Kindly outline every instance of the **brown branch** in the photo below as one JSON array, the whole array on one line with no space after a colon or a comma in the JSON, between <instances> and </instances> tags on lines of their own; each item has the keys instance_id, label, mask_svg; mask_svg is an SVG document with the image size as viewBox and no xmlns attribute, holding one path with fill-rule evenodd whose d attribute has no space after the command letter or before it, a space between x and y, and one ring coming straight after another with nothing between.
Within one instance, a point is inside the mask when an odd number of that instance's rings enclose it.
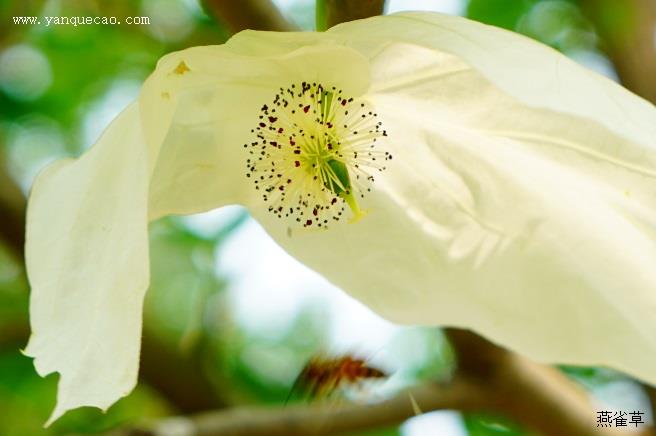
<instances>
[{"instance_id":1,"label":"brown branch","mask_svg":"<svg viewBox=\"0 0 656 436\"><path fill-rule=\"evenodd\" d=\"M644 385L643 383L643 388L644 388L649 399L651 407L652 417L656 418L656 389L654 386ZM654 428L652 432L652 436L656 433L656 428Z\"/></svg>"},{"instance_id":2,"label":"brown branch","mask_svg":"<svg viewBox=\"0 0 656 436\"><path fill-rule=\"evenodd\" d=\"M12 322L6 322L0 323L0 351L7 351L9 350L14 351L24 347L28 340L30 332L29 325L26 319L19 319Z\"/></svg>"},{"instance_id":3,"label":"brown branch","mask_svg":"<svg viewBox=\"0 0 656 436\"><path fill-rule=\"evenodd\" d=\"M186 417L177 417L160 421L139 430L128 431L127 434L153 435L158 434L169 434L166 429L185 428L189 430L188 434L201 436L220 435L290 435L316 435L331 434L369 429L379 426L397 424L415 415L411 401L412 397L423 412L442 409L479 410L492 408L487 396L481 392L479 386L464 380L458 380L447 385L429 384L409 390L381 403L366 405L301 405L285 407L246 407Z\"/></svg>"},{"instance_id":4,"label":"brown branch","mask_svg":"<svg viewBox=\"0 0 656 436\"><path fill-rule=\"evenodd\" d=\"M499 347L469 331L449 328L445 332L458 357L458 372L485 385L497 403L500 410L518 422L545 435L594 435L599 433L596 427L596 414L585 391L576 385L556 369L549 366L539 365Z\"/></svg>"},{"instance_id":5,"label":"brown branch","mask_svg":"<svg viewBox=\"0 0 656 436\"><path fill-rule=\"evenodd\" d=\"M277 8L272 4L270 0L243 0L239 1L229 0L203 0L202 3L209 14L222 23L225 24L233 34L246 29L276 31L290 31L297 30L295 25L286 20Z\"/></svg>"},{"instance_id":6,"label":"brown branch","mask_svg":"<svg viewBox=\"0 0 656 436\"><path fill-rule=\"evenodd\" d=\"M597 428L595 421L596 415L585 406L589 419L579 417L561 424L562 415L540 407L551 407L555 404L558 410L573 406L572 417L578 412L576 403L565 400L561 406L552 401L543 402L541 398L549 395L527 398L526 394L515 398L507 395L515 393L513 389L508 390L500 380L495 383L458 374L449 384L428 383L403 392L390 399L377 404L363 405L352 404L335 406L302 405L283 408L247 407L183 417L170 418L148 424L140 428L115 431L113 436L158 435L163 436L183 433L204 436L222 435L229 436L321 435L349 433L398 424L415 415L436 410L455 410L469 412L493 412L512 416L530 428L541 431L546 435L609 436L645 436L641 431L627 432L612 429ZM537 379L528 381L529 385L539 383L548 390L552 381L545 379L532 371L526 375ZM513 365L506 368L510 370L519 368ZM412 401L416 402L419 412L413 406ZM527 419L521 419L526 413Z\"/></svg>"},{"instance_id":7,"label":"brown branch","mask_svg":"<svg viewBox=\"0 0 656 436\"><path fill-rule=\"evenodd\" d=\"M193 353L187 356L182 354L175 349L159 340L156 335L146 328L142 340L142 348L139 375L140 380L151 386L155 391L159 392L168 404L180 413L192 413L226 407L226 401L217 394L211 381L207 376L197 353ZM16 350L24 346L29 338L30 331L27 320L20 319L13 322L0 324L0 351L7 350Z\"/></svg>"},{"instance_id":8,"label":"brown branch","mask_svg":"<svg viewBox=\"0 0 656 436\"><path fill-rule=\"evenodd\" d=\"M635 93L656 104L656 45L654 41L654 30L656 26L656 0L580 0L583 9L595 26L603 42L603 47L614 65L623 85Z\"/></svg>"},{"instance_id":9,"label":"brown branch","mask_svg":"<svg viewBox=\"0 0 656 436\"><path fill-rule=\"evenodd\" d=\"M200 352L193 352L186 355L166 344L157 337L155 333L146 328L142 340L142 344L139 377L158 392L180 413L193 413L226 407L226 401L217 393L211 380L206 374Z\"/></svg>"},{"instance_id":10,"label":"brown branch","mask_svg":"<svg viewBox=\"0 0 656 436\"><path fill-rule=\"evenodd\" d=\"M366 18L383 14L385 4L385 0L325 0L326 6L326 23L328 28L340 23Z\"/></svg>"},{"instance_id":11,"label":"brown branch","mask_svg":"<svg viewBox=\"0 0 656 436\"><path fill-rule=\"evenodd\" d=\"M0 241L7 246L20 265L23 265L24 247L24 239L26 204L25 198L20 188L7 172L4 160L0 156Z\"/></svg>"},{"instance_id":12,"label":"brown branch","mask_svg":"<svg viewBox=\"0 0 656 436\"><path fill-rule=\"evenodd\" d=\"M596 427L597 414L585 392L554 368L536 364L502 349L469 331L454 329L445 330L459 357L459 366L451 382L446 384L428 383L401 393L387 401L370 405L347 405L331 406L303 405L284 408L246 407L182 417L176 417L150 423L138 428L116 431L113 435L167 435L184 428L186 433L202 436L221 435L320 435L353 432L400 423L418 413L411 404L414 399L421 413L446 409L467 412L492 412L509 417L531 430L547 436L575 435L579 436L620 435L647 436L651 428L646 426L630 432L617 429Z\"/></svg>"}]
</instances>

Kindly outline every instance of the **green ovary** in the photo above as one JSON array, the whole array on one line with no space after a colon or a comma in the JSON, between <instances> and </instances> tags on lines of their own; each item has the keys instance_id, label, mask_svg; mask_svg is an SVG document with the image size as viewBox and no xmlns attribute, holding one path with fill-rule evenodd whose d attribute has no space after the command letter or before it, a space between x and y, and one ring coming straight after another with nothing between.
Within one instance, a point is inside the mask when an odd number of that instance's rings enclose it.
<instances>
[{"instance_id":1,"label":"green ovary","mask_svg":"<svg viewBox=\"0 0 656 436\"><path fill-rule=\"evenodd\" d=\"M351 210L353 214L352 222L356 222L367 214L361 209L358 204L352 188L348 169L344 163L336 159L330 159L325 162L337 179L329 178L326 183L325 186L345 201Z\"/></svg>"}]
</instances>

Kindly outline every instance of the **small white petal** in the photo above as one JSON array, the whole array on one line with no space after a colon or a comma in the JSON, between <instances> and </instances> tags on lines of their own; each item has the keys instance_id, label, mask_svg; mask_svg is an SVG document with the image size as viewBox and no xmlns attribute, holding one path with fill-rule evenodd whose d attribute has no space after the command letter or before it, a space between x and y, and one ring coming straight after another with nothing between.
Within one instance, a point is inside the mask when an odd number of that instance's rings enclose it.
<instances>
[{"instance_id":1,"label":"small white petal","mask_svg":"<svg viewBox=\"0 0 656 436\"><path fill-rule=\"evenodd\" d=\"M149 214L152 219L171 213L194 213L233 203L248 204L258 199L245 175L246 157L243 145L255 139L251 131L257 124L262 104L269 104L279 90L304 81L337 84L349 95L361 95L368 89L370 76L369 65L365 58L355 50L342 46L326 45L322 46L296 48L281 56L256 58L234 55L223 46L195 48L168 55L150 78L141 95L141 110L147 114L158 113L160 104L175 100L176 108L170 126L160 118L153 118L153 131L167 131L167 136L163 142L151 184ZM171 75L170 71L182 62L190 69L182 75Z\"/></svg>"},{"instance_id":2,"label":"small white petal","mask_svg":"<svg viewBox=\"0 0 656 436\"><path fill-rule=\"evenodd\" d=\"M69 409L90 405L105 409L132 390L136 383L140 349L142 305L149 278L148 268L147 205L148 167L146 149L143 142L137 105L133 104L113 122L93 149L77 160L60 161L45 169L34 184L29 202L27 222L26 264L31 286L30 312L32 335L24 353L35 358L35 366L41 377L56 371L60 373L57 405L48 422L52 422Z\"/></svg>"}]
</instances>

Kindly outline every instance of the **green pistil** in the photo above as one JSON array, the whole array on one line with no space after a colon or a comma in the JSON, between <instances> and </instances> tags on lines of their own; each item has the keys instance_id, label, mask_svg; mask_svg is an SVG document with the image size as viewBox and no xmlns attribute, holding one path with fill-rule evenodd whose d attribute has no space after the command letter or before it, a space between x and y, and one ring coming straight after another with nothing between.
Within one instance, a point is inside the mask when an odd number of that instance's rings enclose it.
<instances>
[{"instance_id":1,"label":"green pistil","mask_svg":"<svg viewBox=\"0 0 656 436\"><path fill-rule=\"evenodd\" d=\"M338 181L329 178L325 186L345 201L351 210L353 214L352 222L356 222L367 214L359 207L353 191L349 174L348 169L344 163L335 159L331 159L324 163L332 170Z\"/></svg>"},{"instance_id":2,"label":"green pistil","mask_svg":"<svg viewBox=\"0 0 656 436\"><path fill-rule=\"evenodd\" d=\"M336 194L340 195L344 192L351 191L351 184L349 175L348 170L345 164L338 160L334 159L330 159L325 163L332 171L336 175L337 181L330 179L327 182L326 187Z\"/></svg>"},{"instance_id":3,"label":"green pistil","mask_svg":"<svg viewBox=\"0 0 656 436\"><path fill-rule=\"evenodd\" d=\"M334 158L334 152L330 152L328 156L324 155L320 156L323 165L328 167L323 173L333 175L335 177L328 177L324 185L347 203L353 214L352 222L356 222L366 214L359 206L353 191L349 173L347 166L340 160ZM320 103L320 113L322 123L328 123L333 121L333 115L331 112L331 107L333 102L334 94L329 91L322 91ZM327 145L325 143L319 148L323 151L328 152ZM334 129L330 126L330 130Z\"/></svg>"}]
</instances>

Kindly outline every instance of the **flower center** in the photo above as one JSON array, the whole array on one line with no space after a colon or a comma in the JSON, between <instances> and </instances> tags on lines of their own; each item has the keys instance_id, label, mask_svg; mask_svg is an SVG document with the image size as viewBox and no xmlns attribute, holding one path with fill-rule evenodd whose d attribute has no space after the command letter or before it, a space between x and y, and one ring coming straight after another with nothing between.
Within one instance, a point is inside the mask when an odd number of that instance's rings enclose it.
<instances>
[{"instance_id":1,"label":"flower center","mask_svg":"<svg viewBox=\"0 0 656 436\"><path fill-rule=\"evenodd\" d=\"M357 198L362 198L374 181L372 172L385 170L384 162L393 157L387 152L377 150L376 142L379 137L387 135L377 117L368 104L342 95L342 91L334 87L328 88L320 84L304 82L300 84L293 84L286 89L281 88L270 104L264 104L260 111L258 125L250 131L255 135L254 141L243 146L249 149L250 157L247 161L247 176L253 180L256 189L262 191L263 200L269 203L268 210L281 218L291 218L304 226L327 227L330 222L340 221L347 206L352 211L352 221L358 220L366 214L359 206Z\"/></svg>"}]
</instances>

